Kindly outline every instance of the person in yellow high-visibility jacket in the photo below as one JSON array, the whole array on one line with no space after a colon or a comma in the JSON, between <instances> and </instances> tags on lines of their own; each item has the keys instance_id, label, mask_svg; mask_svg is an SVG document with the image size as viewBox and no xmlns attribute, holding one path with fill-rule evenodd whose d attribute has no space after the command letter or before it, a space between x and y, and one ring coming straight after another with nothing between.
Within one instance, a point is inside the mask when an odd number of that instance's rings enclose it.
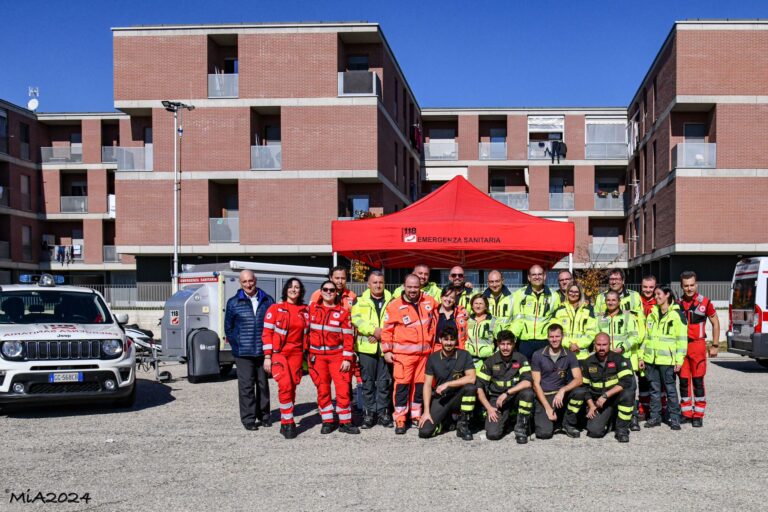
<instances>
[{"instance_id":1,"label":"person in yellow high-visibility jacket","mask_svg":"<svg viewBox=\"0 0 768 512\"><path fill-rule=\"evenodd\" d=\"M553 322L560 324L563 328L563 347L574 353L579 361L586 360L589 356L594 338L598 331L597 322L593 308L585 298L583 291L579 284L573 283L565 289L566 300L554 311Z\"/></svg>"},{"instance_id":2,"label":"person in yellow high-visibility jacket","mask_svg":"<svg viewBox=\"0 0 768 512\"><path fill-rule=\"evenodd\" d=\"M555 311L560 303L558 294L544 284L546 275L544 269L538 265L534 265L529 269L528 274L529 285L514 292L512 299L513 322L510 329L519 341L518 346L518 351L530 359L534 352L548 345L547 340L548 336L547 331Z\"/></svg>"},{"instance_id":3,"label":"person in yellow high-visibility jacket","mask_svg":"<svg viewBox=\"0 0 768 512\"><path fill-rule=\"evenodd\" d=\"M429 266L420 262L413 268L413 275L417 276L420 282L421 292L432 297L437 301L440 300L442 288L438 284L429 280L431 270ZM405 286L401 285L392 292L392 298L399 298L402 296Z\"/></svg>"},{"instance_id":4,"label":"person in yellow high-visibility jacket","mask_svg":"<svg viewBox=\"0 0 768 512\"><path fill-rule=\"evenodd\" d=\"M647 429L661 425L661 390L665 388L667 395L667 407L669 415L669 425L672 430L680 430L681 410L677 394L675 376L680 371L687 352L688 330L685 315L675 302L674 294L669 286L663 285L656 288L655 293L657 304L648 317L648 328L642 348L643 357L640 367L645 368L646 374L651 386L650 401L650 417L644 425Z\"/></svg>"}]
</instances>

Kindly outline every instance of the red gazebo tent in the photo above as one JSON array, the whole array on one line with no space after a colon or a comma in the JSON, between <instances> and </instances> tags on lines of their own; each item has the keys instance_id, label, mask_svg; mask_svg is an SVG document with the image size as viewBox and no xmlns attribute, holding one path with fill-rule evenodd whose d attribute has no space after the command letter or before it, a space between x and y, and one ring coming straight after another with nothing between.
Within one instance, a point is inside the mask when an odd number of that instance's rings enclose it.
<instances>
[{"instance_id":1,"label":"red gazebo tent","mask_svg":"<svg viewBox=\"0 0 768 512\"><path fill-rule=\"evenodd\" d=\"M332 222L332 250L350 259L356 259L378 268L407 268L421 261L439 269L459 264L468 268L489 269L524 269L536 263L548 267L574 251L574 223L548 220L529 215L509 207L493 199L472 185L463 177L457 176L436 191L398 212L377 218Z\"/></svg>"}]
</instances>

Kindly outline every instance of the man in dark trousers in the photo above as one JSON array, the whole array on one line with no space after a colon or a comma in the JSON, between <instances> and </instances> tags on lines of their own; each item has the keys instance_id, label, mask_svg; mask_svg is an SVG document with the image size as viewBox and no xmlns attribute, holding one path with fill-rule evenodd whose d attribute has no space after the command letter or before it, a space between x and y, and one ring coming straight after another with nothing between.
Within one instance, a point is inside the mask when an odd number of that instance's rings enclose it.
<instances>
[{"instance_id":1,"label":"man in dark trousers","mask_svg":"<svg viewBox=\"0 0 768 512\"><path fill-rule=\"evenodd\" d=\"M274 303L274 299L256 286L257 282L255 275L251 270L243 270L239 277L241 288L227 303L224 324L226 337L231 346L235 360L238 382L240 418L246 430L257 430L259 425L271 426L270 413L270 397L267 374L264 370L264 354L262 340L264 318L268 308Z\"/></svg>"}]
</instances>

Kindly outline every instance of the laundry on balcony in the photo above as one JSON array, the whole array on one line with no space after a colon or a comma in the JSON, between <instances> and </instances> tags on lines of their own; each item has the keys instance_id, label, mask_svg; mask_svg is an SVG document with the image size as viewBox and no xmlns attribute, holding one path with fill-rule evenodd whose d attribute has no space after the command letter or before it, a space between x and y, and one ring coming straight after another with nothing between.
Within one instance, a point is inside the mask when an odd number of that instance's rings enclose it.
<instances>
[{"instance_id":1,"label":"laundry on balcony","mask_svg":"<svg viewBox=\"0 0 768 512\"><path fill-rule=\"evenodd\" d=\"M555 159L557 159L557 163L560 163L560 157L565 158L567 153L567 145L563 141L553 140L545 152L545 155L547 151L551 158L551 163L555 163Z\"/></svg>"}]
</instances>

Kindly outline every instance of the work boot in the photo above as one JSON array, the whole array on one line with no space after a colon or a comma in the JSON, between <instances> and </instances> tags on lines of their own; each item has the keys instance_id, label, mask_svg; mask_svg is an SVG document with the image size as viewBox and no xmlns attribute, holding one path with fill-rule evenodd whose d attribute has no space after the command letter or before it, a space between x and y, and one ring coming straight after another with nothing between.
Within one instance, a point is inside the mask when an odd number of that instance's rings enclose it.
<instances>
[{"instance_id":1,"label":"work boot","mask_svg":"<svg viewBox=\"0 0 768 512\"><path fill-rule=\"evenodd\" d=\"M632 416L631 422L629 427L630 431L639 431L641 430L639 422L639 417L637 416Z\"/></svg>"},{"instance_id":2,"label":"work boot","mask_svg":"<svg viewBox=\"0 0 768 512\"><path fill-rule=\"evenodd\" d=\"M514 429L514 433L517 444L526 444L528 440L529 417L526 415L518 414L517 420Z\"/></svg>"},{"instance_id":3,"label":"work boot","mask_svg":"<svg viewBox=\"0 0 768 512\"><path fill-rule=\"evenodd\" d=\"M406 425L404 420L399 420L396 422L395 433L397 435L403 435L406 433L407 429Z\"/></svg>"},{"instance_id":4,"label":"work boot","mask_svg":"<svg viewBox=\"0 0 768 512\"><path fill-rule=\"evenodd\" d=\"M680 422L681 424L692 423L693 423L693 418L682 416Z\"/></svg>"},{"instance_id":5,"label":"work boot","mask_svg":"<svg viewBox=\"0 0 768 512\"><path fill-rule=\"evenodd\" d=\"M383 413L378 416L378 425L379 425L386 428L392 428L394 425L391 415L387 414L388 413Z\"/></svg>"},{"instance_id":6,"label":"work boot","mask_svg":"<svg viewBox=\"0 0 768 512\"><path fill-rule=\"evenodd\" d=\"M627 432L622 432L618 431L614 434L616 439L619 443L628 443L629 441L629 433Z\"/></svg>"},{"instance_id":7,"label":"work boot","mask_svg":"<svg viewBox=\"0 0 768 512\"><path fill-rule=\"evenodd\" d=\"M644 428L652 428L657 427L661 425L661 419L657 418L651 418L653 419L649 419L644 425Z\"/></svg>"},{"instance_id":8,"label":"work boot","mask_svg":"<svg viewBox=\"0 0 768 512\"><path fill-rule=\"evenodd\" d=\"M279 431L281 435L287 439L287 429L288 425L286 424L281 424L280 429Z\"/></svg>"},{"instance_id":9,"label":"work boot","mask_svg":"<svg viewBox=\"0 0 768 512\"><path fill-rule=\"evenodd\" d=\"M285 439L292 439L296 438L297 434L297 428L295 423L291 423L286 425L286 432L282 435L284 435Z\"/></svg>"},{"instance_id":10,"label":"work boot","mask_svg":"<svg viewBox=\"0 0 768 512\"><path fill-rule=\"evenodd\" d=\"M672 431L673 430L677 431L681 430L681 426L678 422L670 421L669 425Z\"/></svg>"},{"instance_id":11,"label":"work boot","mask_svg":"<svg viewBox=\"0 0 768 512\"><path fill-rule=\"evenodd\" d=\"M579 438L580 434L579 430L574 427L569 425L565 425L564 428L564 434L570 438Z\"/></svg>"},{"instance_id":12,"label":"work boot","mask_svg":"<svg viewBox=\"0 0 768 512\"><path fill-rule=\"evenodd\" d=\"M332 433L335 429L335 424L332 422L324 422L321 429L321 434L328 434Z\"/></svg>"},{"instance_id":13,"label":"work boot","mask_svg":"<svg viewBox=\"0 0 768 512\"><path fill-rule=\"evenodd\" d=\"M270 416L268 415L264 415L261 420L261 425L264 427L270 427L272 426L272 422Z\"/></svg>"},{"instance_id":14,"label":"work boot","mask_svg":"<svg viewBox=\"0 0 768 512\"><path fill-rule=\"evenodd\" d=\"M470 422L470 415L463 413L457 424L457 430L456 428L457 437L459 437L466 441L470 441L473 440L473 435L471 431L469 426Z\"/></svg>"},{"instance_id":15,"label":"work boot","mask_svg":"<svg viewBox=\"0 0 768 512\"><path fill-rule=\"evenodd\" d=\"M691 421L692 427L698 428L703 427L703 418L692 418Z\"/></svg>"},{"instance_id":16,"label":"work boot","mask_svg":"<svg viewBox=\"0 0 768 512\"><path fill-rule=\"evenodd\" d=\"M373 428L376 424L376 419L374 415L366 412L363 419L362 423L360 427L362 429L368 429Z\"/></svg>"},{"instance_id":17,"label":"work boot","mask_svg":"<svg viewBox=\"0 0 768 512\"><path fill-rule=\"evenodd\" d=\"M350 423L344 423L339 425L339 432L349 434L360 434L360 429L352 424Z\"/></svg>"}]
</instances>

